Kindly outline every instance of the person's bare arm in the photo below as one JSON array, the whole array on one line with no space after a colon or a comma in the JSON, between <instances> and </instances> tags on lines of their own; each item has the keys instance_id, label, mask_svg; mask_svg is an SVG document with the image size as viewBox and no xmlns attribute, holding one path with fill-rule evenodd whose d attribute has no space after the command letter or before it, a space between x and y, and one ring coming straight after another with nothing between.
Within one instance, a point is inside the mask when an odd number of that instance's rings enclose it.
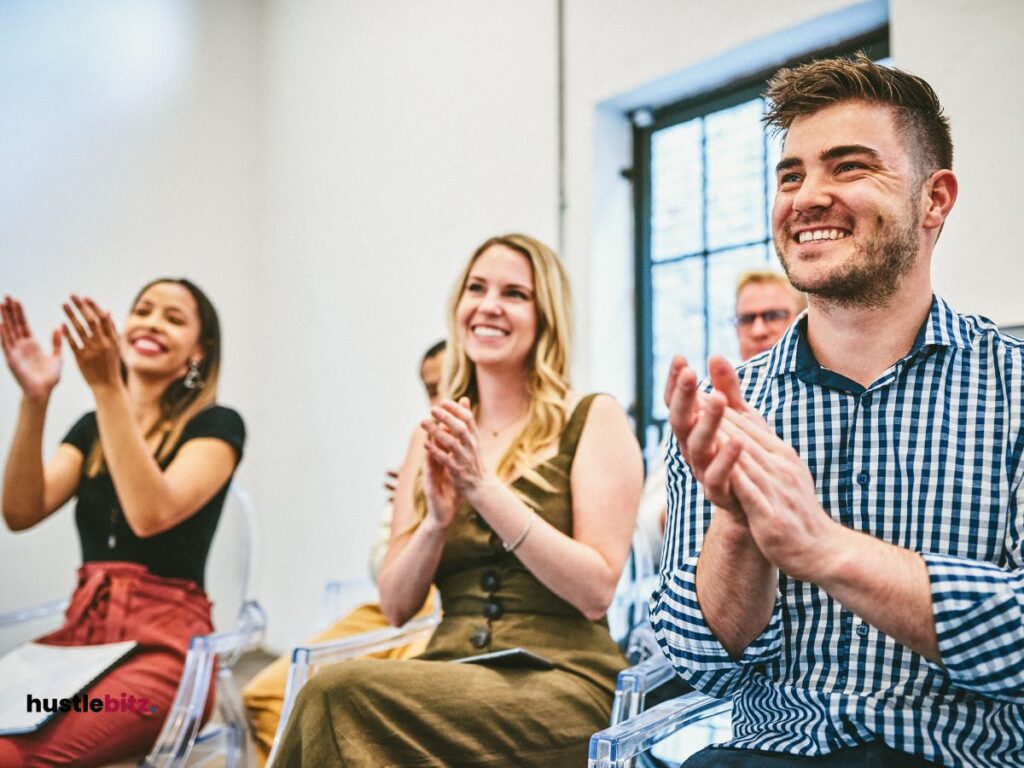
<instances>
[{"instance_id":1,"label":"person's bare arm","mask_svg":"<svg viewBox=\"0 0 1024 768\"><path fill-rule=\"evenodd\" d=\"M51 353L47 354L34 338L20 303L9 296L0 305L0 345L9 368L22 391L17 422L5 468L3 487L3 514L6 525L12 530L23 530L36 525L63 505L74 493L82 463L81 452L70 446L63 444L44 468L42 457L43 430L50 395L59 380L61 368L61 337L59 331L53 332Z\"/></svg>"}]
</instances>

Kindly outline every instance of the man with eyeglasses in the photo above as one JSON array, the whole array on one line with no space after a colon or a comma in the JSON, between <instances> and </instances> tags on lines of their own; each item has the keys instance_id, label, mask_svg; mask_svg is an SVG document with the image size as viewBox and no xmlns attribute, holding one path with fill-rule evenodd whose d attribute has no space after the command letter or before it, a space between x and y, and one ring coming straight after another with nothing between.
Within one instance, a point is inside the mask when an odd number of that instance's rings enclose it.
<instances>
[{"instance_id":1,"label":"man with eyeglasses","mask_svg":"<svg viewBox=\"0 0 1024 768\"><path fill-rule=\"evenodd\" d=\"M737 282L735 320L740 356L745 361L769 349L780 337L793 320L806 306L806 297L791 286L784 274L769 270L751 270L742 274Z\"/></svg>"}]
</instances>

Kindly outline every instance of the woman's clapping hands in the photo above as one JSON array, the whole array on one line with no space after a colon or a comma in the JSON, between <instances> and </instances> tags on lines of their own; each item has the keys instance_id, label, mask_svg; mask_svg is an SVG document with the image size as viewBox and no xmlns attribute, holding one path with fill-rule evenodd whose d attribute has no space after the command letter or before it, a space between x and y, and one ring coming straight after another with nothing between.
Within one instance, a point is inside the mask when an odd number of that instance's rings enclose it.
<instances>
[{"instance_id":1,"label":"woman's clapping hands","mask_svg":"<svg viewBox=\"0 0 1024 768\"><path fill-rule=\"evenodd\" d=\"M33 336L28 324L21 303L8 295L0 306L0 341L7 364L26 397L36 400L45 400L59 380L61 371L61 332L55 329L52 335L52 350L48 355Z\"/></svg>"},{"instance_id":2,"label":"woman's clapping hands","mask_svg":"<svg viewBox=\"0 0 1024 768\"><path fill-rule=\"evenodd\" d=\"M119 384L121 380L121 358L119 337L110 313L100 309L92 299L79 297L73 294L70 299L73 305L66 303L62 306L68 321L62 327L62 333L67 340L86 383L91 387ZM75 333L70 333L69 322Z\"/></svg>"},{"instance_id":3,"label":"woman's clapping hands","mask_svg":"<svg viewBox=\"0 0 1024 768\"><path fill-rule=\"evenodd\" d=\"M481 453L478 429L468 398L462 398L458 403L447 398L431 409L431 419L424 420L421 424L427 435L425 445L427 457L424 475L429 506L432 489L452 518L461 499L471 499L474 492L489 476Z\"/></svg>"}]
</instances>

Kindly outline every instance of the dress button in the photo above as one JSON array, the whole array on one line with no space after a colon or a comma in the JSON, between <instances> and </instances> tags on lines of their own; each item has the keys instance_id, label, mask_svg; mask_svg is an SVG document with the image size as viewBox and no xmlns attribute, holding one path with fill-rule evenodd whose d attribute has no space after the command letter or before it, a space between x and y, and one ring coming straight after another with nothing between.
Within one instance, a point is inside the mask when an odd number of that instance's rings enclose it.
<instances>
[{"instance_id":1,"label":"dress button","mask_svg":"<svg viewBox=\"0 0 1024 768\"><path fill-rule=\"evenodd\" d=\"M862 486L866 486L869 482L870 478L869 472L863 471L858 474L856 479L858 484Z\"/></svg>"},{"instance_id":2,"label":"dress button","mask_svg":"<svg viewBox=\"0 0 1024 768\"><path fill-rule=\"evenodd\" d=\"M869 632L869 628L867 624L862 623L857 627L856 631L859 636L863 637L867 636Z\"/></svg>"},{"instance_id":3,"label":"dress button","mask_svg":"<svg viewBox=\"0 0 1024 768\"><path fill-rule=\"evenodd\" d=\"M482 574L481 581L481 588L488 592L493 592L500 589L501 581L499 574L494 569L488 569Z\"/></svg>"},{"instance_id":4,"label":"dress button","mask_svg":"<svg viewBox=\"0 0 1024 768\"><path fill-rule=\"evenodd\" d=\"M486 629L481 627L475 629L471 636L471 643L475 648L480 649L484 648L490 641L490 632Z\"/></svg>"},{"instance_id":5,"label":"dress button","mask_svg":"<svg viewBox=\"0 0 1024 768\"><path fill-rule=\"evenodd\" d=\"M490 600L485 604L483 613L485 617L490 620L495 620L500 618L503 614L503 606L498 600Z\"/></svg>"}]
</instances>

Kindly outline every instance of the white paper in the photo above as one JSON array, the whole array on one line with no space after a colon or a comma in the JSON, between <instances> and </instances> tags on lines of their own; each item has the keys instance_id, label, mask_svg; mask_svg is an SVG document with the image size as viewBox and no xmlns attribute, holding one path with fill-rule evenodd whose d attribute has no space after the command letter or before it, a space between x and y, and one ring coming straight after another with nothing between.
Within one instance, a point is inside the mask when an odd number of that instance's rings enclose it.
<instances>
[{"instance_id":1,"label":"white paper","mask_svg":"<svg viewBox=\"0 0 1024 768\"><path fill-rule=\"evenodd\" d=\"M32 642L24 643L0 658L0 734L10 735L32 731L54 716L53 712L29 710L28 696L40 700L69 699L82 692L136 646L135 640L110 644L79 646L54 646ZM92 712L89 716L102 716L102 713Z\"/></svg>"}]
</instances>

